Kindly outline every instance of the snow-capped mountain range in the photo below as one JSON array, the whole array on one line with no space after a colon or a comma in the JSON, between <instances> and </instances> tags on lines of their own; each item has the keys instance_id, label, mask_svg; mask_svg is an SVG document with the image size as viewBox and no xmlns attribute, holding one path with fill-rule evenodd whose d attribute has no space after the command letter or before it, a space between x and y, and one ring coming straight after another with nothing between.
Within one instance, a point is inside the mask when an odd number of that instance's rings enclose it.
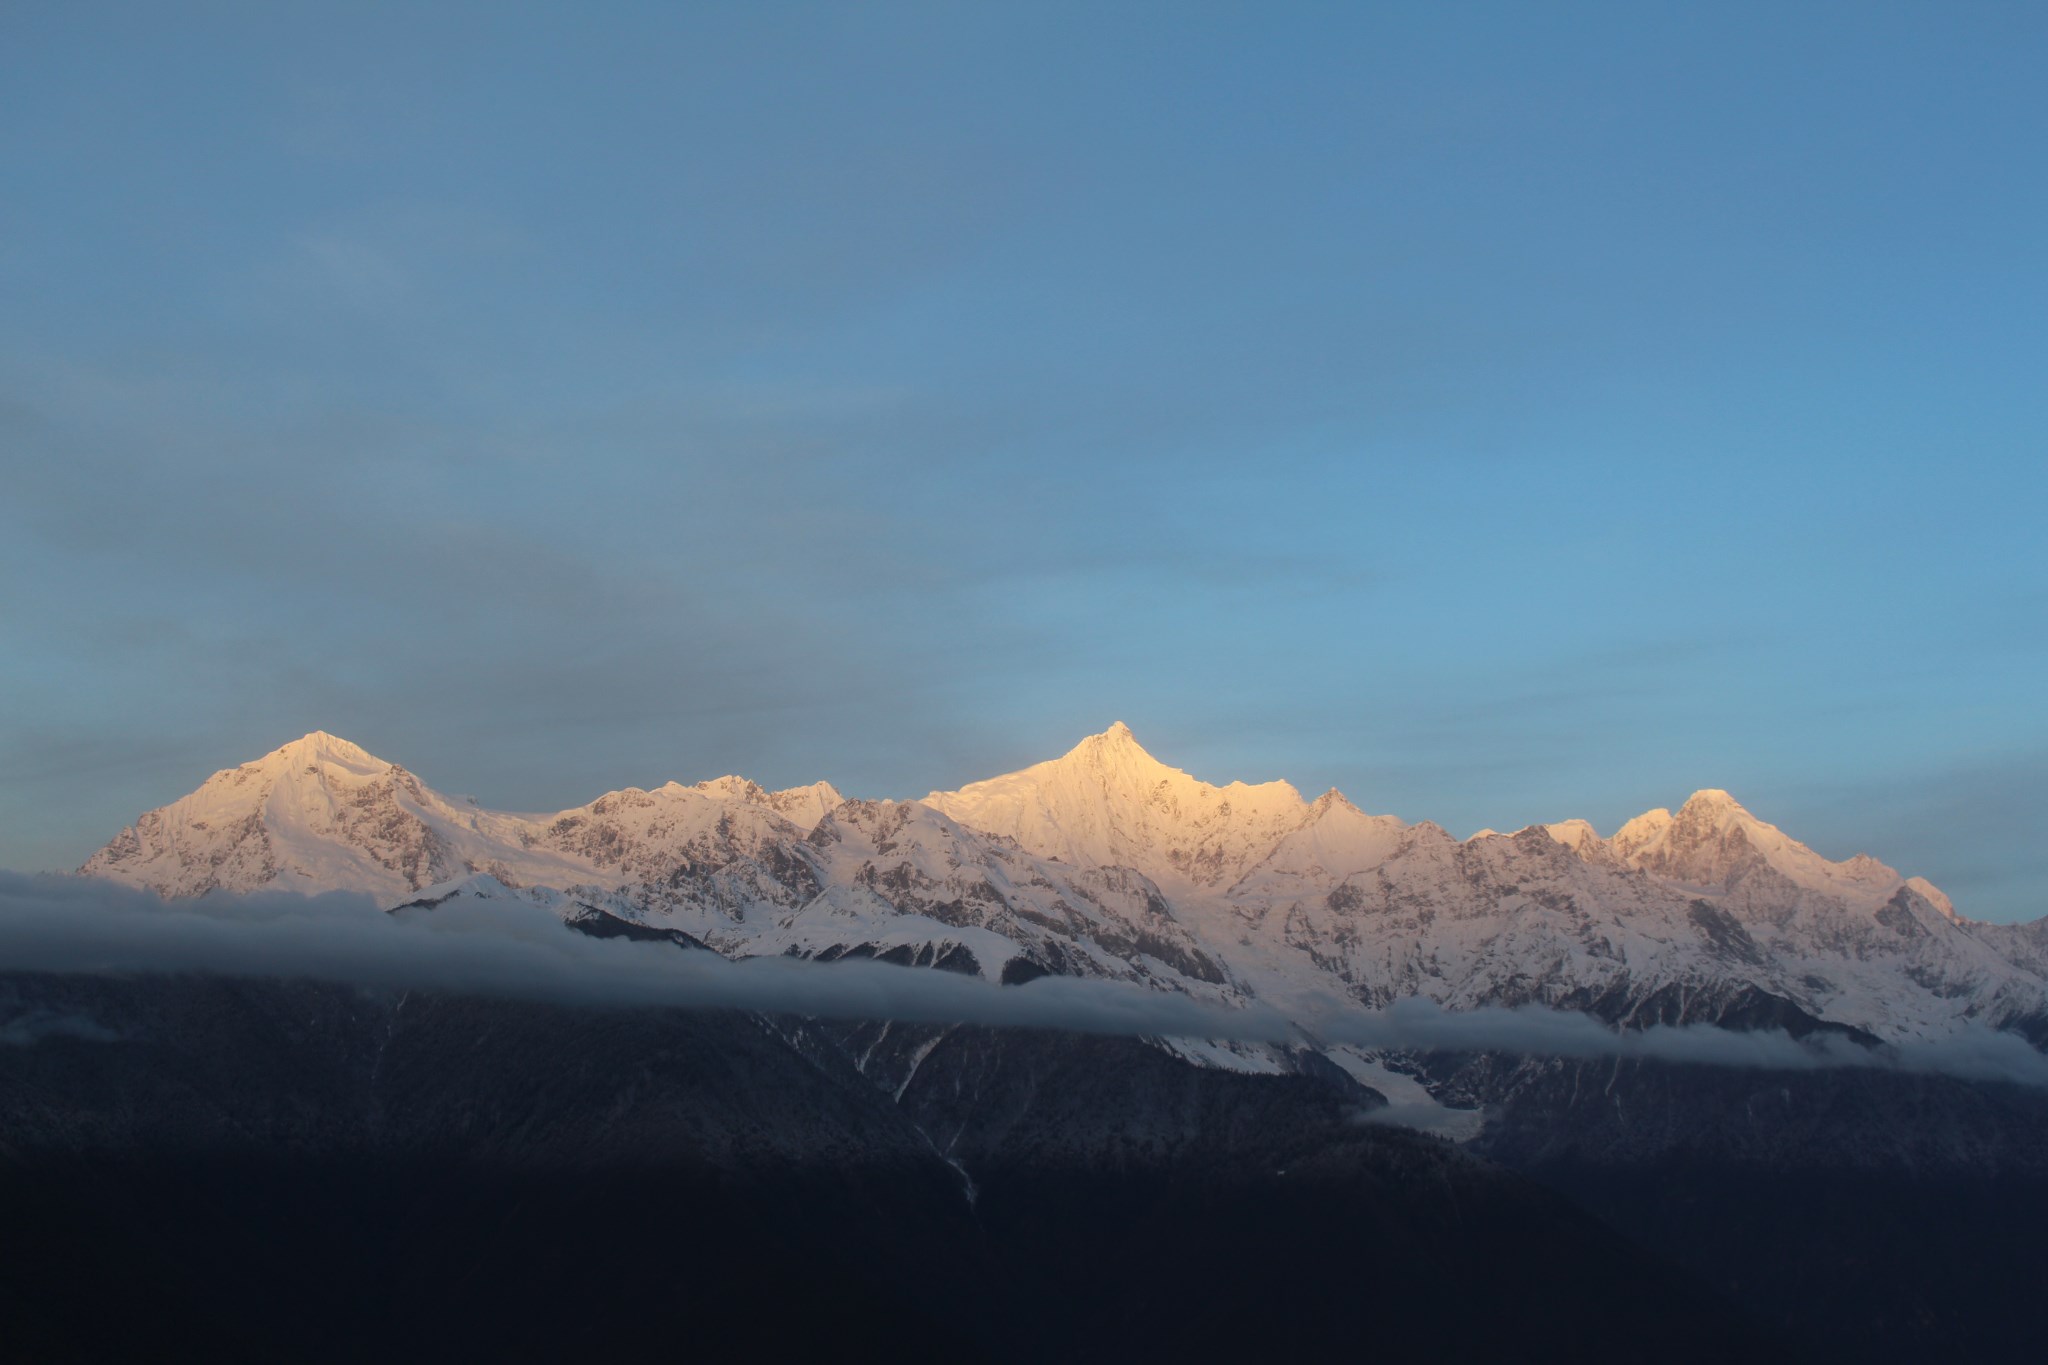
<instances>
[{"instance_id":1,"label":"snow-capped mountain range","mask_svg":"<svg viewBox=\"0 0 2048 1365\"><path fill-rule=\"evenodd\" d=\"M1863 856L1832 863L1714 789L1633 819L1607 838L1580 820L1458 840L1436 825L1365 813L1333 789L1310 802L1286 782L1213 786L1155 760L1120 722L1054 760L918 801L846 800L827 783L772 792L738 777L611 792L584 806L536 816L495 812L438 794L409 772L321 731L211 778L192 794L139 818L80 869L173 896L262 889L366 892L391 907L459 892L542 901L570 920L593 910L689 935L725 955L875 956L1017 982L1046 972L1123 978L1220 1001L1260 1000L1284 1011L1346 996L1367 1007L1420 995L1452 1008L1532 1002L1591 1011L1616 1022L1812 1018L1895 1040L1938 1036L1972 1023L2037 1030L2048 1012L2048 924L1993 926L1964 919L1936 887Z\"/></svg>"}]
</instances>

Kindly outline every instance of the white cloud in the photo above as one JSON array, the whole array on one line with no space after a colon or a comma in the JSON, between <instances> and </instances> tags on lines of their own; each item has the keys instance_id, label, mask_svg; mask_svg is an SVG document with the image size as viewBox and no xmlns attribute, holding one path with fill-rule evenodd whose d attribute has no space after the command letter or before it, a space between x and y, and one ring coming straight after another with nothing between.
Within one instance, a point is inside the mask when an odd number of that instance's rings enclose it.
<instances>
[{"instance_id":1,"label":"white cloud","mask_svg":"<svg viewBox=\"0 0 2048 1365\"><path fill-rule=\"evenodd\" d=\"M1334 999L1305 1020L1291 1022L1262 1004L1230 1009L1122 982L1051 976L1009 988L964 975L861 960L820 963L777 956L733 961L656 942L590 938L567 929L550 911L517 901L456 899L430 912L391 916L362 895L219 894L168 903L149 893L89 878L0 873L0 962L15 971L109 974L192 972L324 980L372 988L441 991L602 1007L728 1008L838 1018L1057 1029L1123 1036L1175 1036L1276 1043L1321 1041L1383 1050L1491 1052L1576 1058L1610 1057L1760 1069L1880 1068L2048 1086L2048 1059L2016 1037L1981 1029L1949 1039L1873 1050L1839 1037L1796 1040L1779 1031L1734 1031L1697 1024L1618 1033L1588 1015L1530 1007L1446 1011L1424 999L1403 1000L1380 1012L1349 1008ZM6 1025L0 1041L24 1044L55 1030L94 1037L90 1029L36 1025L23 1018Z\"/></svg>"}]
</instances>

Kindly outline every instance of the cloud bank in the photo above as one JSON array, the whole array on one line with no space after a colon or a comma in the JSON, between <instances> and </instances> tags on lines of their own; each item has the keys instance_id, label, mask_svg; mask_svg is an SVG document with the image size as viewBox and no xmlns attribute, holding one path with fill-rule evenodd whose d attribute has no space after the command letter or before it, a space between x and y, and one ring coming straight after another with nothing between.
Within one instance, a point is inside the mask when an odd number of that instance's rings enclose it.
<instances>
[{"instance_id":1,"label":"cloud bank","mask_svg":"<svg viewBox=\"0 0 2048 1365\"><path fill-rule=\"evenodd\" d=\"M1229 1008L1123 982L1052 976L1004 987L973 977L857 959L824 963L781 957L732 960L659 942L593 938L571 931L550 910L514 899L453 898L433 910L393 916L361 895L221 894L168 903L147 892L86 878L0 873L0 970L107 975L190 973L313 979L376 989L437 991L587 1006L737 1009L831 1018L1054 1029L1118 1036L1188 1037L1255 1043L1328 1043L1397 1051L1493 1052L1578 1059L1612 1058L1775 1070L1876 1068L2048 1086L2048 1058L2014 1036L1979 1027L1946 1039L1870 1049L1836 1036L1797 1041L1781 1031L1739 1032L1698 1024L1619 1033L1589 1016L1529 1006L1447 1011L1422 998L1367 1012L1332 999L1296 1022L1261 1003ZM55 1033L88 1038L109 1036L88 1021L24 1017L0 1024L0 1043L26 1045Z\"/></svg>"},{"instance_id":2,"label":"cloud bank","mask_svg":"<svg viewBox=\"0 0 2048 1365\"><path fill-rule=\"evenodd\" d=\"M1782 1030L1734 1030L1704 1024L1660 1025L1633 1032L1615 1031L1590 1015L1535 1006L1487 1007L1449 1012L1426 998L1409 998L1380 1011L1333 1012L1315 1019L1312 1031L1325 1041L1398 1051L1493 1052L1578 1059L1612 1058L1768 1070L1874 1068L2048 1087L2048 1058L2018 1036L1975 1024L1939 1040L1911 1041L1870 1048L1839 1034L1819 1034L1797 1040Z\"/></svg>"}]
</instances>

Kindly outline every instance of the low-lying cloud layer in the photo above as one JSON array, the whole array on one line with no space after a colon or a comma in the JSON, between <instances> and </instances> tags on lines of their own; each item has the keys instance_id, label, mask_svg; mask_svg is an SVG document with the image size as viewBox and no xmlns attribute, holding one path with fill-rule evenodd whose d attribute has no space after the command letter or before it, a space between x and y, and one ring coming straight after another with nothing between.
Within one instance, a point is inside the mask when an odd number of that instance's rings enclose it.
<instances>
[{"instance_id":1,"label":"low-lying cloud layer","mask_svg":"<svg viewBox=\"0 0 2048 1365\"><path fill-rule=\"evenodd\" d=\"M1658 1025L1641 1031L1617 1032L1589 1015L1534 1006L1500 1007L1447 1011L1427 999L1410 998L1381 1011L1346 1012L1317 1019L1314 1033L1325 1040L1369 1048L1408 1051L1496 1052L1581 1059L1610 1057L1698 1065L1776 1070L1809 1070L1852 1067L1944 1074L1969 1079L2003 1081L2048 1087L2048 1058L2015 1035L1976 1025L1944 1038L1867 1047L1839 1034L1818 1034L1798 1040L1781 1030L1734 1030L1704 1024Z\"/></svg>"},{"instance_id":2,"label":"low-lying cloud layer","mask_svg":"<svg viewBox=\"0 0 2048 1365\"><path fill-rule=\"evenodd\" d=\"M1978 1027L1939 1041L1868 1048L1841 1037L1796 1040L1781 1031L1738 1032L1699 1024L1619 1033L1587 1015L1530 1007L1446 1011L1422 998L1402 1001L1383 1011L1363 1011L1335 999L1295 1022L1260 1003L1231 1008L1127 983L1053 976L1010 987L959 974L858 960L823 963L780 957L733 960L664 943L592 938L571 931L549 910L517 900L456 897L433 909L387 915L365 896L268 893L165 902L148 893L92 879L0 873L0 970L90 974L199 973L314 979L371 988L437 991L604 1007L731 1008L833 1018L1061 1029L1109 1035L1190 1037L1256 1043L1322 1042L1385 1050L1487 1052L1586 1059L1608 1057L1763 1069L1880 1068L2048 1086L2048 1058L2017 1037ZM0 1043L26 1045L57 1032L87 1038L106 1036L87 1021L23 1019L0 1023Z\"/></svg>"}]
</instances>

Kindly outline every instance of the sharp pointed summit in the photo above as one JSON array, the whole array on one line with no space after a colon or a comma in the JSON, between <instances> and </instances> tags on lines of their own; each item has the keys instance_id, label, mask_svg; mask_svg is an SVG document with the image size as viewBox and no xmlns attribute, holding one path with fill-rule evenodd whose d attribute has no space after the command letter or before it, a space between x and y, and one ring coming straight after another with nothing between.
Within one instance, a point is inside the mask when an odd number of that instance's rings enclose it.
<instances>
[{"instance_id":1,"label":"sharp pointed summit","mask_svg":"<svg viewBox=\"0 0 2048 1365\"><path fill-rule=\"evenodd\" d=\"M1333 809L1357 810L1355 803L1351 802L1337 787L1331 786L1315 799L1311 808L1314 814L1319 816Z\"/></svg>"},{"instance_id":2,"label":"sharp pointed summit","mask_svg":"<svg viewBox=\"0 0 2048 1365\"><path fill-rule=\"evenodd\" d=\"M362 772L383 771L394 766L347 739L323 730L314 730L283 745L251 764L241 765L245 768L258 768L283 765L306 765L331 764Z\"/></svg>"},{"instance_id":3,"label":"sharp pointed summit","mask_svg":"<svg viewBox=\"0 0 2048 1365\"><path fill-rule=\"evenodd\" d=\"M1142 762L1165 768L1140 743L1129 726L1121 721L1116 721L1103 731L1085 737L1054 762L1087 763Z\"/></svg>"},{"instance_id":4,"label":"sharp pointed summit","mask_svg":"<svg viewBox=\"0 0 2048 1365\"><path fill-rule=\"evenodd\" d=\"M1157 760L1140 745L1130 728L1119 720L1102 733L1088 736L1059 758L949 792L932 792L924 801L962 824L1011 837L1033 852L1062 861L1133 867L1152 877L1212 884L1232 880L1303 819L1307 807L1297 790L1284 781L1216 787Z\"/></svg>"}]
</instances>

